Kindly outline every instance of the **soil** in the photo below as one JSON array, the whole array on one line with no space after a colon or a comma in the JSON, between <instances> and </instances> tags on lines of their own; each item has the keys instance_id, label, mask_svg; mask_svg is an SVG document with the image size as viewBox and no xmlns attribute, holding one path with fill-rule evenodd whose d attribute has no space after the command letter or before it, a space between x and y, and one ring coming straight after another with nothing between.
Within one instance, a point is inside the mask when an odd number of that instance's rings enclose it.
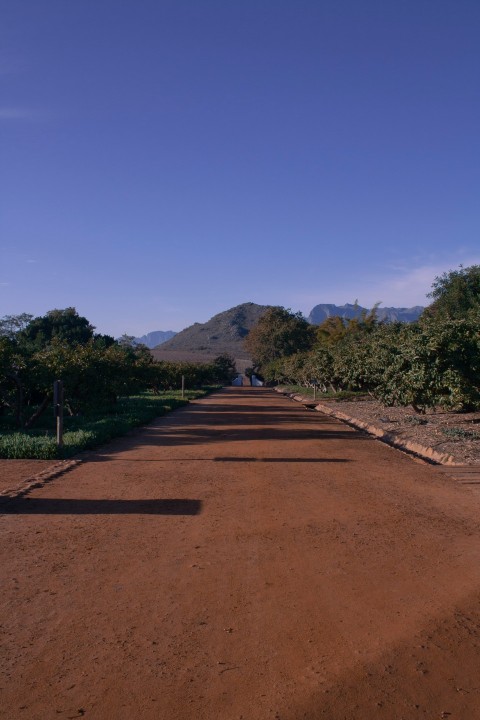
<instances>
[{"instance_id":1,"label":"soil","mask_svg":"<svg viewBox=\"0 0 480 720\"><path fill-rule=\"evenodd\" d=\"M54 468L59 460L6 460L0 459L0 495L18 487L22 483L26 480L40 475Z\"/></svg>"},{"instance_id":2,"label":"soil","mask_svg":"<svg viewBox=\"0 0 480 720\"><path fill-rule=\"evenodd\" d=\"M264 388L230 388L167 415L151 425L86 456L81 464L21 497L0 501L0 574L1 586L0 719L33 720L81 718L127 720L350 720L440 718L468 720L480 717L480 532L478 484L457 482L439 468L413 459L340 422Z\"/></svg>"},{"instance_id":3,"label":"soil","mask_svg":"<svg viewBox=\"0 0 480 720\"><path fill-rule=\"evenodd\" d=\"M441 454L451 455L455 463L467 465L480 464L480 412L457 413L438 410L429 411L424 415L416 414L411 407L386 407L372 399L366 399L351 401L324 400L320 398L322 403L390 433L404 441L414 442L432 448Z\"/></svg>"}]
</instances>

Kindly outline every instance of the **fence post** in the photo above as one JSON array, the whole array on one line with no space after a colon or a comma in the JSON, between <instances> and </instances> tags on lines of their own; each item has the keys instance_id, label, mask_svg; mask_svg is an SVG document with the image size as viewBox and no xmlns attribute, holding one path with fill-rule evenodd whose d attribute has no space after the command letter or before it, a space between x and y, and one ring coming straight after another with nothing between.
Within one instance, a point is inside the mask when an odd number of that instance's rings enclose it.
<instances>
[{"instance_id":1,"label":"fence post","mask_svg":"<svg viewBox=\"0 0 480 720\"><path fill-rule=\"evenodd\" d=\"M182 400L184 398L185 390L185 377L183 374L181 380L182 381L181 384Z\"/></svg>"},{"instance_id":2,"label":"fence post","mask_svg":"<svg viewBox=\"0 0 480 720\"><path fill-rule=\"evenodd\" d=\"M63 380L56 380L54 383L54 415L56 418L56 442L58 447L63 447L63 403L64 399Z\"/></svg>"}]
</instances>

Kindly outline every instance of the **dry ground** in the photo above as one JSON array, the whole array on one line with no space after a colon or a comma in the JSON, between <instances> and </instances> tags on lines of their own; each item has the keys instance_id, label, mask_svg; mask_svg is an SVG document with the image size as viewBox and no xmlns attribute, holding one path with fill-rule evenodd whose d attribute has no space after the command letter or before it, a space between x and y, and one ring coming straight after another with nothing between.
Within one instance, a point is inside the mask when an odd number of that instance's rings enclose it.
<instances>
[{"instance_id":1,"label":"dry ground","mask_svg":"<svg viewBox=\"0 0 480 720\"><path fill-rule=\"evenodd\" d=\"M456 463L468 465L480 464L480 412L457 413L440 410L430 411L423 415L416 414L411 408L393 407L386 407L374 400L341 401L325 400L320 398L321 402L363 421L374 425L396 436L404 441L413 441L432 448L441 454L450 454Z\"/></svg>"},{"instance_id":2,"label":"dry ground","mask_svg":"<svg viewBox=\"0 0 480 720\"><path fill-rule=\"evenodd\" d=\"M438 718L480 719L480 498L475 485L460 485L434 467L420 463L340 423L265 389L231 388L168 415L140 432L107 445L68 473L14 501L3 501L1 518L1 593L0 718L31 720L59 719L244 720L350 720Z\"/></svg>"}]
</instances>

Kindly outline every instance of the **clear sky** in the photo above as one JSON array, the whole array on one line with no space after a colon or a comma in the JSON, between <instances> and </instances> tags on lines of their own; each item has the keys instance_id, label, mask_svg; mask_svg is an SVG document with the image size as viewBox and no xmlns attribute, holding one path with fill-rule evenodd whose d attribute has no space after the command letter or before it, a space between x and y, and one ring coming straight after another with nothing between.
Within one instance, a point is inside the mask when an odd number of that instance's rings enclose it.
<instances>
[{"instance_id":1,"label":"clear sky","mask_svg":"<svg viewBox=\"0 0 480 720\"><path fill-rule=\"evenodd\" d=\"M25 312L40 315L51 309L73 306L103 333L139 335L152 330L180 329L245 301L278 304L307 313L320 302L408 306L424 303L435 274L480 260L480 0L0 0L0 316Z\"/></svg>"}]
</instances>

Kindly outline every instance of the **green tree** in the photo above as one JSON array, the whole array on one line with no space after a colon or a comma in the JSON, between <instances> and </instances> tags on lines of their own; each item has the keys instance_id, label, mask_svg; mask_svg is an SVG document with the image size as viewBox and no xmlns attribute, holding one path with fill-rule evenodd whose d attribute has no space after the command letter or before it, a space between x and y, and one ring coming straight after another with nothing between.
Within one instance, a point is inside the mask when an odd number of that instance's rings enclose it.
<instances>
[{"instance_id":1,"label":"green tree","mask_svg":"<svg viewBox=\"0 0 480 720\"><path fill-rule=\"evenodd\" d=\"M85 317L80 316L74 308L70 307L63 310L56 309L49 311L43 316L32 319L17 335L18 342L27 348L34 349L39 349L49 344L54 338L72 344L85 344L94 337L94 328Z\"/></svg>"},{"instance_id":2,"label":"green tree","mask_svg":"<svg viewBox=\"0 0 480 720\"><path fill-rule=\"evenodd\" d=\"M24 393L22 378L22 372L25 366L25 360L22 355L18 353L16 343L9 337L5 335L0 337L0 414L4 413L5 409L12 411L16 425L20 427Z\"/></svg>"},{"instance_id":3,"label":"green tree","mask_svg":"<svg viewBox=\"0 0 480 720\"><path fill-rule=\"evenodd\" d=\"M33 319L33 315L23 313L19 315L7 315L0 319L0 337L6 337L12 340L14 340L19 332L23 330Z\"/></svg>"},{"instance_id":4,"label":"green tree","mask_svg":"<svg viewBox=\"0 0 480 720\"><path fill-rule=\"evenodd\" d=\"M288 356L298 352L308 351L313 345L315 338L315 328L307 322L300 312L294 313L289 309L280 306L269 308L254 326L245 340L245 347L252 357L255 367L264 368L270 363L282 357Z\"/></svg>"},{"instance_id":5,"label":"green tree","mask_svg":"<svg viewBox=\"0 0 480 720\"><path fill-rule=\"evenodd\" d=\"M235 359L230 355L225 353L216 357L213 362L213 383L229 384L236 375L237 373Z\"/></svg>"},{"instance_id":6,"label":"green tree","mask_svg":"<svg viewBox=\"0 0 480 720\"><path fill-rule=\"evenodd\" d=\"M120 346L132 348L136 346L136 340L135 336L124 333L117 341Z\"/></svg>"},{"instance_id":7,"label":"green tree","mask_svg":"<svg viewBox=\"0 0 480 720\"><path fill-rule=\"evenodd\" d=\"M316 333L317 335L316 340L318 344L325 345L334 345L342 339L347 334L347 324L344 319L338 316L330 316L324 320L321 324L317 326Z\"/></svg>"},{"instance_id":8,"label":"green tree","mask_svg":"<svg viewBox=\"0 0 480 720\"><path fill-rule=\"evenodd\" d=\"M427 295L433 299L432 303L424 312L422 318L453 319L464 319L468 314L480 312L480 265L473 265L466 268L460 266L458 270L453 270L435 278L431 292Z\"/></svg>"},{"instance_id":9,"label":"green tree","mask_svg":"<svg viewBox=\"0 0 480 720\"><path fill-rule=\"evenodd\" d=\"M363 310L359 317L351 318L344 318L337 316L330 316L318 326L316 330L317 336L316 338L317 344L326 345L335 345L347 336L354 336L358 337L373 330L378 323L377 318L377 314L378 302L371 311Z\"/></svg>"}]
</instances>

